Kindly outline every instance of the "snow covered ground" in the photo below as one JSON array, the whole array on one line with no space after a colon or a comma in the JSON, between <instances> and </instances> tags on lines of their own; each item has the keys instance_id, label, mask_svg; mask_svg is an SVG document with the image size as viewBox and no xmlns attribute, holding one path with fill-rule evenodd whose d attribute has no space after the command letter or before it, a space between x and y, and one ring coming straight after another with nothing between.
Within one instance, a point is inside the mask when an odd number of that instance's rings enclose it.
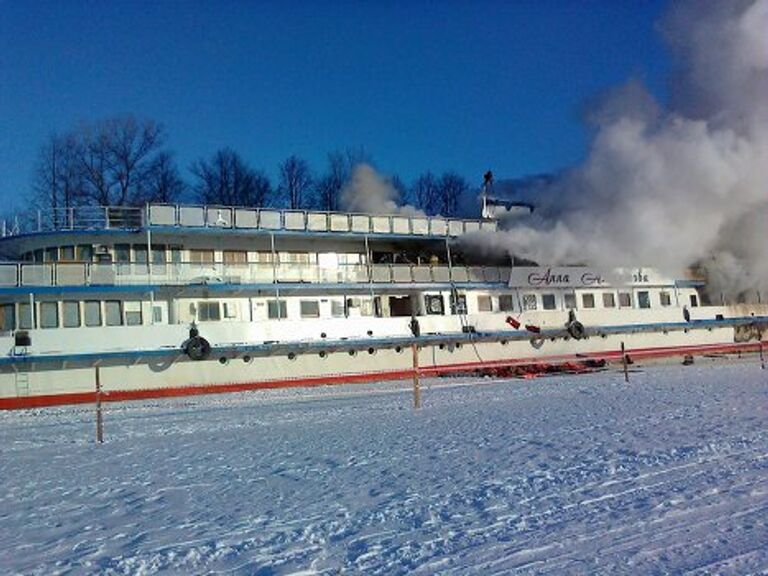
<instances>
[{"instance_id":1,"label":"snow covered ground","mask_svg":"<svg viewBox=\"0 0 768 576\"><path fill-rule=\"evenodd\" d=\"M754 363L655 367L632 374L628 385L618 372L504 381L433 380L424 390L422 411L414 412L406 382L105 405L106 444L95 445L93 406L0 413L0 572L32 574L291 574L329 574L686 573L754 573L768 570L768 373Z\"/></svg>"}]
</instances>

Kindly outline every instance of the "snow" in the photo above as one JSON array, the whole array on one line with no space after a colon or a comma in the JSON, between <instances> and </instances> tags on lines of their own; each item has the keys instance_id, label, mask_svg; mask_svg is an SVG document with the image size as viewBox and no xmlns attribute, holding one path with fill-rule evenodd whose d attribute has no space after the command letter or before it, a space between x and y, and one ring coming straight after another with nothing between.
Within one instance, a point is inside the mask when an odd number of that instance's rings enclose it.
<instances>
[{"instance_id":1,"label":"snow","mask_svg":"<svg viewBox=\"0 0 768 576\"><path fill-rule=\"evenodd\" d=\"M651 367L634 372L628 385L617 372L523 380L426 380L421 411L413 411L408 383L385 383L105 405L105 445L94 444L94 408L82 406L0 414L0 571L5 574L308 574L709 573L738 574L768 571L768 372L752 363Z\"/></svg>"}]
</instances>

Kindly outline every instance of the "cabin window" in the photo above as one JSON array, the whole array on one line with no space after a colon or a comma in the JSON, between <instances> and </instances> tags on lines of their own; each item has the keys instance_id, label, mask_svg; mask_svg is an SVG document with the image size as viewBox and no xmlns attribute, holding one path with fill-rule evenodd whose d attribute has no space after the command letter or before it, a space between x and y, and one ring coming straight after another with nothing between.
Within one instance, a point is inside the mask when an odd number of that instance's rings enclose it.
<instances>
[{"instance_id":1,"label":"cabin window","mask_svg":"<svg viewBox=\"0 0 768 576\"><path fill-rule=\"evenodd\" d=\"M0 331L6 332L15 330L15 304L2 304L0 307Z\"/></svg>"},{"instance_id":2,"label":"cabin window","mask_svg":"<svg viewBox=\"0 0 768 576\"><path fill-rule=\"evenodd\" d=\"M142 325L142 317L141 302L135 301L129 301L124 303L125 319L125 324L129 326Z\"/></svg>"},{"instance_id":3,"label":"cabin window","mask_svg":"<svg viewBox=\"0 0 768 576\"><path fill-rule=\"evenodd\" d=\"M444 303L442 295L425 295L425 301L426 313L429 315L444 315Z\"/></svg>"},{"instance_id":4,"label":"cabin window","mask_svg":"<svg viewBox=\"0 0 768 576\"><path fill-rule=\"evenodd\" d=\"M226 319L236 319L238 315L237 312L237 305L233 302L222 302L223 312L223 317Z\"/></svg>"},{"instance_id":5,"label":"cabin window","mask_svg":"<svg viewBox=\"0 0 768 576\"><path fill-rule=\"evenodd\" d=\"M75 261L75 248L72 244L67 246L61 246L61 260L66 261Z\"/></svg>"},{"instance_id":6,"label":"cabin window","mask_svg":"<svg viewBox=\"0 0 768 576\"><path fill-rule=\"evenodd\" d=\"M105 324L108 326L119 326L123 324L121 301L116 301L112 300L104 302L104 308Z\"/></svg>"},{"instance_id":7,"label":"cabin window","mask_svg":"<svg viewBox=\"0 0 768 576\"><path fill-rule=\"evenodd\" d=\"M463 315L467 314L466 295L460 295L456 294L451 296L451 313L454 314Z\"/></svg>"},{"instance_id":8,"label":"cabin window","mask_svg":"<svg viewBox=\"0 0 768 576\"><path fill-rule=\"evenodd\" d=\"M318 318L320 315L319 306L319 302L316 300L300 300L300 314L302 318Z\"/></svg>"},{"instance_id":9,"label":"cabin window","mask_svg":"<svg viewBox=\"0 0 768 576\"><path fill-rule=\"evenodd\" d=\"M130 262L130 246L126 244L115 244L115 261L118 263L126 263Z\"/></svg>"},{"instance_id":10,"label":"cabin window","mask_svg":"<svg viewBox=\"0 0 768 576\"><path fill-rule=\"evenodd\" d=\"M217 321L221 319L219 301L199 301L197 307L197 319L200 321Z\"/></svg>"},{"instance_id":11,"label":"cabin window","mask_svg":"<svg viewBox=\"0 0 768 576\"><path fill-rule=\"evenodd\" d=\"M160 306L152 306L152 320L153 324L159 324L163 323L163 308Z\"/></svg>"},{"instance_id":12,"label":"cabin window","mask_svg":"<svg viewBox=\"0 0 768 576\"><path fill-rule=\"evenodd\" d=\"M166 263L166 254L165 245L152 245L152 264L158 265L162 265Z\"/></svg>"},{"instance_id":13,"label":"cabin window","mask_svg":"<svg viewBox=\"0 0 768 576\"><path fill-rule=\"evenodd\" d=\"M45 250L44 258L46 262L54 262L58 261L58 247L50 247Z\"/></svg>"},{"instance_id":14,"label":"cabin window","mask_svg":"<svg viewBox=\"0 0 768 576\"><path fill-rule=\"evenodd\" d=\"M223 252L223 260L225 264L246 264L248 260L247 255L248 257L247 251L240 251L228 250Z\"/></svg>"},{"instance_id":15,"label":"cabin window","mask_svg":"<svg viewBox=\"0 0 768 576\"><path fill-rule=\"evenodd\" d=\"M696 294L691 294L690 297L690 303L691 307L698 307L698 298Z\"/></svg>"},{"instance_id":16,"label":"cabin window","mask_svg":"<svg viewBox=\"0 0 768 576\"><path fill-rule=\"evenodd\" d=\"M344 300L339 300L333 299L335 300L331 300L331 313L332 317L345 317L345 311Z\"/></svg>"},{"instance_id":17,"label":"cabin window","mask_svg":"<svg viewBox=\"0 0 768 576\"><path fill-rule=\"evenodd\" d=\"M671 306L671 296L669 292L663 291L661 291L659 297L660 295L660 305L666 307Z\"/></svg>"},{"instance_id":18,"label":"cabin window","mask_svg":"<svg viewBox=\"0 0 768 576\"><path fill-rule=\"evenodd\" d=\"M268 318L273 319L282 319L287 318L287 303L283 300L267 300Z\"/></svg>"},{"instance_id":19,"label":"cabin window","mask_svg":"<svg viewBox=\"0 0 768 576\"><path fill-rule=\"evenodd\" d=\"M148 260L148 254L146 245L134 245L135 262L141 264L147 264Z\"/></svg>"},{"instance_id":20,"label":"cabin window","mask_svg":"<svg viewBox=\"0 0 768 576\"><path fill-rule=\"evenodd\" d=\"M582 304L583 308L595 308L595 301L594 294L590 293L583 293L582 296Z\"/></svg>"},{"instance_id":21,"label":"cabin window","mask_svg":"<svg viewBox=\"0 0 768 576\"><path fill-rule=\"evenodd\" d=\"M66 301L62 303L62 319L63 327L70 328L80 326L80 307L79 302Z\"/></svg>"},{"instance_id":22,"label":"cabin window","mask_svg":"<svg viewBox=\"0 0 768 576\"><path fill-rule=\"evenodd\" d=\"M214 263L214 250L208 250L194 249L190 251L190 262L194 264L210 264Z\"/></svg>"},{"instance_id":23,"label":"cabin window","mask_svg":"<svg viewBox=\"0 0 768 576\"><path fill-rule=\"evenodd\" d=\"M33 255L33 259L34 261L39 263L44 261L44 251L41 249L39 249L34 251Z\"/></svg>"},{"instance_id":24,"label":"cabin window","mask_svg":"<svg viewBox=\"0 0 768 576\"><path fill-rule=\"evenodd\" d=\"M624 308L628 308L632 307L632 294L628 292L619 292L618 297L619 295L619 307Z\"/></svg>"},{"instance_id":25,"label":"cabin window","mask_svg":"<svg viewBox=\"0 0 768 576\"><path fill-rule=\"evenodd\" d=\"M615 308L616 304L615 299L615 295L612 293L606 293L608 292L602 294L603 304L603 308Z\"/></svg>"},{"instance_id":26,"label":"cabin window","mask_svg":"<svg viewBox=\"0 0 768 576\"><path fill-rule=\"evenodd\" d=\"M535 294L523 294L523 310L537 310L537 299Z\"/></svg>"},{"instance_id":27,"label":"cabin window","mask_svg":"<svg viewBox=\"0 0 768 576\"><path fill-rule=\"evenodd\" d=\"M101 305L99 301L84 301L84 316L85 326L91 327L100 326L101 324Z\"/></svg>"},{"instance_id":28,"label":"cabin window","mask_svg":"<svg viewBox=\"0 0 768 576\"><path fill-rule=\"evenodd\" d=\"M492 312L493 306L492 297L488 295L480 295L477 297L478 309L479 312Z\"/></svg>"},{"instance_id":29,"label":"cabin window","mask_svg":"<svg viewBox=\"0 0 768 576\"><path fill-rule=\"evenodd\" d=\"M513 295L509 294L503 294L499 296L499 310L505 312L509 312L514 311L514 302Z\"/></svg>"},{"instance_id":30,"label":"cabin window","mask_svg":"<svg viewBox=\"0 0 768 576\"><path fill-rule=\"evenodd\" d=\"M577 309L576 301L576 297L575 293L564 293L564 305L566 309Z\"/></svg>"},{"instance_id":31,"label":"cabin window","mask_svg":"<svg viewBox=\"0 0 768 576\"><path fill-rule=\"evenodd\" d=\"M643 309L647 309L651 307L650 300L650 296L648 291L638 291L638 306Z\"/></svg>"},{"instance_id":32,"label":"cabin window","mask_svg":"<svg viewBox=\"0 0 768 576\"><path fill-rule=\"evenodd\" d=\"M542 306L544 310L552 310L556 309L556 299L554 294L542 294Z\"/></svg>"},{"instance_id":33,"label":"cabin window","mask_svg":"<svg viewBox=\"0 0 768 576\"><path fill-rule=\"evenodd\" d=\"M28 330L34 328L35 322L34 311L34 307L27 303L20 303L19 306L19 310L18 325L19 329Z\"/></svg>"},{"instance_id":34,"label":"cabin window","mask_svg":"<svg viewBox=\"0 0 768 576\"><path fill-rule=\"evenodd\" d=\"M255 252L255 258L254 262L262 264L271 264L273 261L272 252Z\"/></svg>"},{"instance_id":35,"label":"cabin window","mask_svg":"<svg viewBox=\"0 0 768 576\"><path fill-rule=\"evenodd\" d=\"M93 245L77 245L77 260L85 262L91 262L93 259Z\"/></svg>"},{"instance_id":36,"label":"cabin window","mask_svg":"<svg viewBox=\"0 0 768 576\"><path fill-rule=\"evenodd\" d=\"M58 309L58 302L44 302L40 304L40 328L56 328L59 326Z\"/></svg>"},{"instance_id":37,"label":"cabin window","mask_svg":"<svg viewBox=\"0 0 768 576\"><path fill-rule=\"evenodd\" d=\"M171 263L177 264L182 262L182 248L179 246L170 246L170 259Z\"/></svg>"}]
</instances>

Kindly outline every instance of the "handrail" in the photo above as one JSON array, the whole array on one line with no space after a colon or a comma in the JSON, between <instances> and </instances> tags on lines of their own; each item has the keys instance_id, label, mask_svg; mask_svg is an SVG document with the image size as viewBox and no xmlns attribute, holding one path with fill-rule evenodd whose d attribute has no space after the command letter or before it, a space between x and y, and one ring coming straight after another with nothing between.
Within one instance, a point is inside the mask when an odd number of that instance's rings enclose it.
<instances>
[{"instance_id":1,"label":"handrail","mask_svg":"<svg viewBox=\"0 0 768 576\"><path fill-rule=\"evenodd\" d=\"M149 270L146 263L48 262L44 263L0 263L0 289L39 286L102 286L242 284L279 284L283 283L332 284L403 283L412 284L451 283L506 283L509 277L509 269L497 267L474 267L437 265L387 264L346 264L333 267L323 267L316 264L226 263L217 262L201 263L152 263Z\"/></svg>"},{"instance_id":2,"label":"handrail","mask_svg":"<svg viewBox=\"0 0 768 576\"><path fill-rule=\"evenodd\" d=\"M25 233L84 230L132 230L148 227L205 228L220 229L350 233L357 234L389 234L434 237L457 236L468 232L497 229L495 221L396 214L369 214L326 211L280 209L204 205L149 204L145 208L113 206L83 206L40 210L23 221L2 222L2 237Z\"/></svg>"}]
</instances>

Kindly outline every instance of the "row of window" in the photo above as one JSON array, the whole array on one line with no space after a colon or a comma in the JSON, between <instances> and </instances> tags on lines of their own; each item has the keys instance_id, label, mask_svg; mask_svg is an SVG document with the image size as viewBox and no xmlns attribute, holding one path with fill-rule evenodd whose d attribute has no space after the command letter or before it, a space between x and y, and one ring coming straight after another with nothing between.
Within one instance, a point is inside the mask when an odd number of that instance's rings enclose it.
<instances>
[{"instance_id":1,"label":"row of window","mask_svg":"<svg viewBox=\"0 0 768 576\"><path fill-rule=\"evenodd\" d=\"M602 308L616 308L618 303L618 308L634 308L634 296L632 292L624 291L619 291L618 294L611 292L605 292L598 294L585 292L581 294L581 308L586 309L596 308L597 297L601 298ZM522 296L522 309L527 310L537 310L540 304L543 310L557 310L557 300L555 294L540 294L529 293ZM647 309L652 307L650 291L637 291L637 308ZM576 293L563 293L563 308L568 309L578 309ZM659 291L658 296L658 304L662 307L668 307L672 305L672 298L669 291ZM696 295L691 295L690 306L698 306L698 301Z\"/></svg>"},{"instance_id":2,"label":"row of window","mask_svg":"<svg viewBox=\"0 0 768 576\"><path fill-rule=\"evenodd\" d=\"M0 331L26 330L37 328L45 329L62 327L71 328L84 326L93 327L101 326L142 325L142 311L141 302L112 300L103 301L89 300L88 301L40 302L33 306L28 303L10 304L0 304ZM160 315L160 308L152 310L157 319Z\"/></svg>"}]
</instances>

